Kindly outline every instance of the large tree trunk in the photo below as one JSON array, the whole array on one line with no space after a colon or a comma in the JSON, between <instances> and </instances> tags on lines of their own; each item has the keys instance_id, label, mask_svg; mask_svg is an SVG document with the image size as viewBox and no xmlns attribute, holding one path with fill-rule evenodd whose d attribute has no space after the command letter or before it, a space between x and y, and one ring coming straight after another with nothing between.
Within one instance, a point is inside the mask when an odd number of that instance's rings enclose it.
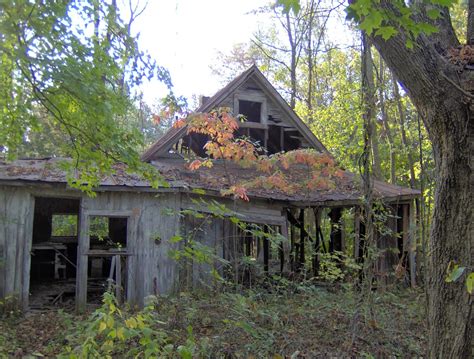
<instances>
[{"instance_id":1,"label":"large tree trunk","mask_svg":"<svg viewBox=\"0 0 474 359\"><path fill-rule=\"evenodd\" d=\"M376 91L374 81L374 67L371 50L371 45L364 31L362 34L362 62L363 66L362 71L363 83L365 83L363 90L364 91L365 101L364 106L366 106L365 111L368 117L368 126L370 126L370 131L371 135L370 137L373 163L372 168L372 174L375 178L380 179L382 178L381 164L379 151L377 129L375 121L375 101Z\"/></svg>"},{"instance_id":2,"label":"large tree trunk","mask_svg":"<svg viewBox=\"0 0 474 359\"><path fill-rule=\"evenodd\" d=\"M432 22L440 31L430 36L419 35L412 50L406 47L407 34L401 28L398 34L387 41L378 36L371 36L373 42L387 63L408 93L423 119L433 145L437 177L436 181L435 204L429 246L428 310L429 332L429 349L431 358L473 358L473 297L466 291L464 274L455 284L445 282L446 270L450 261L455 261L472 271L474 266L474 236L472 203L474 203L472 169L474 135L474 113L473 109L474 97L470 92L474 87L474 73L467 69L462 69L450 63L443 57L450 47L457 47L459 43L452 28L448 10L441 7L441 17L434 22L419 14L415 21ZM392 0L381 0L380 5L385 12L400 13L394 8Z\"/></svg>"}]
</instances>

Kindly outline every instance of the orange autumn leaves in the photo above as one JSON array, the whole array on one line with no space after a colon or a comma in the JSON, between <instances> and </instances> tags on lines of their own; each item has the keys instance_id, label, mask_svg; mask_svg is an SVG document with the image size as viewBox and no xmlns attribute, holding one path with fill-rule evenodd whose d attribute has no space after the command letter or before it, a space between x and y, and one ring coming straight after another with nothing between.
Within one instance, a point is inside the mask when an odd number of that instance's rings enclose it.
<instances>
[{"instance_id":1,"label":"orange autumn leaves","mask_svg":"<svg viewBox=\"0 0 474 359\"><path fill-rule=\"evenodd\" d=\"M286 152L277 153L269 156L259 154L256 145L246 138L237 138L233 135L239 128L238 121L230 115L229 109L221 108L208 113L189 116L186 120L179 120L173 125L178 128L187 125L187 134L196 133L207 135L209 139L204 148L209 158L205 159L196 159L187 166L191 170L196 170L202 167L213 167L212 159L219 159L237 164L245 168L255 168L257 175L253 179L238 183L229 178L229 187L220 191L224 195L232 195L248 202L248 190L255 189L277 190L287 194L292 194L298 191L307 190L325 190L335 187L334 178L343 178L343 172L335 166L334 160L327 154L322 154L312 149L302 149ZM297 178L292 178L297 174Z\"/></svg>"}]
</instances>

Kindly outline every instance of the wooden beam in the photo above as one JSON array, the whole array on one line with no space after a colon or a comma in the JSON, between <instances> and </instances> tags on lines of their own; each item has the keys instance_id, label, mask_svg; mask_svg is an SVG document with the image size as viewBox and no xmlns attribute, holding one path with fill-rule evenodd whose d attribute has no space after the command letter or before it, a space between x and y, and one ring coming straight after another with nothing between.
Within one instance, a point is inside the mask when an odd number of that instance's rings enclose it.
<instances>
[{"instance_id":1,"label":"wooden beam","mask_svg":"<svg viewBox=\"0 0 474 359\"><path fill-rule=\"evenodd\" d=\"M116 284L115 291L116 299L118 304L121 304L122 300L122 286L121 265L121 259L120 255L117 255L113 258L115 258L116 272L116 281L115 286Z\"/></svg>"},{"instance_id":2,"label":"wooden beam","mask_svg":"<svg viewBox=\"0 0 474 359\"><path fill-rule=\"evenodd\" d=\"M84 209L81 205L78 221L79 224L78 229L78 242L77 259L76 282L76 311L81 312L85 311L86 308L87 298L88 258L87 253L89 250L90 240L88 232L89 224L89 217Z\"/></svg>"},{"instance_id":3,"label":"wooden beam","mask_svg":"<svg viewBox=\"0 0 474 359\"><path fill-rule=\"evenodd\" d=\"M266 124L255 122L245 121L247 122L239 122L238 124L239 128L246 129L255 129L268 130L269 126Z\"/></svg>"},{"instance_id":4,"label":"wooden beam","mask_svg":"<svg viewBox=\"0 0 474 359\"><path fill-rule=\"evenodd\" d=\"M280 129L280 150L283 151L284 151L285 146L284 141L284 130L282 126Z\"/></svg>"},{"instance_id":5,"label":"wooden beam","mask_svg":"<svg viewBox=\"0 0 474 359\"><path fill-rule=\"evenodd\" d=\"M305 211L302 207L302 209L300 209L299 219L300 225L300 235L299 256L299 265L304 268L305 262L305 240L307 235L308 235L306 231L304 225L305 215Z\"/></svg>"},{"instance_id":6,"label":"wooden beam","mask_svg":"<svg viewBox=\"0 0 474 359\"><path fill-rule=\"evenodd\" d=\"M319 273L320 265L319 257L319 253L321 249L322 240L322 236L319 234L322 234L321 229L321 215L322 209L314 206L313 210L315 221L315 238L313 251L312 262L313 275L316 277Z\"/></svg>"},{"instance_id":7,"label":"wooden beam","mask_svg":"<svg viewBox=\"0 0 474 359\"><path fill-rule=\"evenodd\" d=\"M329 212L329 216L331 221L331 229L329 249L331 253L335 251L342 251L342 238L340 225L341 215L341 208L334 208Z\"/></svg>"},{"instance_id":8,"label":"wooden beam","mask_svg":"<svg viewBox=\"0 0 474 359\"><path fill-rule=\"evenodd\" d=\"M264 270L267 274L269 270L269 242L268 238L264 237L263 238L263 258ZM267 225L265 225L264 228L264 232L267 233L269 232L269 229Z\"/></svg>"},{"instance_id":9,"label":"wooden beam","mask_svg":"<svg viewBox=\"0 0 474 359\"><path fill-rule=\"evenodd\" d=\"M29 304L29 296L30 282L31 274L30 276L31 266L31 250L32 244L33 232L34 210L35 200L33 196L29 195L28 206L26 214L25 223L25 229L24 233L25 239L23 251L23 269L22 292L21 298L22 304L22 308L25 312L28 308ZM0 298L1 296L1 283L0 285ZM0 252L0 259L1 257L1 250Z\"/></svg>"},{"instance_id":10,"label":"wooden beam","mask_svg":"<svg viewBox=\"0 0 474 359\"><path fill-rule=\"evenodd\" d=\"M290 256L290 243L288 231L288 224L286 220L280 227L282 236L286 239L281 243L281 273L286 273L290 272L291 267Z\"/></svg>"}]
</instances>

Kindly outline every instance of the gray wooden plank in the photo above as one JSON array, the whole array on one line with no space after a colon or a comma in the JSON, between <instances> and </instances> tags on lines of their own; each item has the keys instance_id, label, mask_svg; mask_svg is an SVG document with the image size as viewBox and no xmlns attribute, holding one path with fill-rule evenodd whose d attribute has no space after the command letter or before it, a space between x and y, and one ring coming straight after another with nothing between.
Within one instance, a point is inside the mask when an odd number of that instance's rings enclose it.
<instances>
[{"instance_id":1,"label":"gray wooden plank","mask_svg":"<svg viewBox=\"0 0 474 359\"><path fill-rule=\"evenodd\" d=\"M89 217L87 213L87 205L89 204L89 200L84 200L81 204L80 209L78 230L79 228L78 239L77 264L76 277L76 310L80 312L84 311L87 303L87 281L88 257L86 254L89 249L89 244L90 240L88 232L89 224Z\"/></svg>"},{"instance_id":2,"label":"gray wooden plank","mask_svg":"<svg viewBox=\"0 0 474 359\"><path fill-rule=\"evenodd\" d=\"M22 304L23 310L27 310L29 301L30 276L31 260L31 252L33 232L34 210L34 206L35 204L33 196L29 195L27 209L25 216L25 238L23 252L23 269L22 292Z\"/></svg>"},{"instance_id":3,"label":"gray wooden plank","mask_svg":"<svg viewBox=\"0 0 474 359\"><path fill-rule=\"evenodd\" d=\"M6 264L6 251L5 247L6 237L6 225L7 221L6 204L6 194L5 187L0 187L0 298L4 298L5 294L5 278L6 272L5 268Z\"/></svg>"},{"instance_id":4,"label":"gray wooden plank","mask_svg":"<svg viewBox=\"0 0 474 359\"><path fill-rule=\"evenodd\" d=\"M15 194L15 190L7 192L5 203L6 212L5 235L5 250L6 254L5 263L5 297L10 296L14 294L14 285L16 250L16 232L18 224L18 218L15 218L17 212L16 203L13 202L13 198Z\"/></svg>"}]
</instances>

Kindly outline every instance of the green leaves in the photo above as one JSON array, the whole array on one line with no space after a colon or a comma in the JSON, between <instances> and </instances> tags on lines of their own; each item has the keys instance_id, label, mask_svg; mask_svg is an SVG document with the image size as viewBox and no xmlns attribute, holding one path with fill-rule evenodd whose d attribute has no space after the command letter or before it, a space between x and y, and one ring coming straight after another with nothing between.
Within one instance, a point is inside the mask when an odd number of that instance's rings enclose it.
<instances>
[{"instance_id":1,"label":"green leaves","mask_svg":"<svg viewBox=\"0 0 474 359\"><path fill-rule=\"evenodd\" d=\"M459 280L462 275L466 272L466 267L462 267L457 264L453 261L450 261L447 268L445 281L448 283L453 283ZM466 275L466 289L468 293L472 295L474 292L474 271Z\"/></svg>"},{"instance_id":2,"label":"green leaves","mask_svg":"<svg viewBox=\"0 0 474 359\"><path fill-rule=\"evenodd\" d=\"M407 6L404 1L396 0L392 2L390 7L382 7L379 0L357 0L347 7L346 13L349 19L354 20L359 24L359 28L365 31L369 35L381 36L386 41L395 36L401 31L405 33L406 43L407 48L413 48L416 38L422 33L429 35L439 31L436 27L429 23L420 21L416 17L416 11L415 7ZM426 12L429 19L434 20L440 16L440 9L433 7ZM456 1L448 0L431 0L432 5L451 6Z\"/></svg>"},{"instance_id":3,"label":"green leaves","mask_svg":"<svg viewBox=\"0 0 474 359\"><path fill-rule=\"evenodd\" d=\"M449 267L448 265L447 275L445 280L447 283L456 282L464 272L466 268L464 267L458 267L460 266L451 262L450 263Z\"/></svg>"},{"instance_id":4,"label":"green leaves","mask_svg":"<svg viewBox=\"0 0 474 359\"><path fill-rule=\"evenodd\" d=\"M468 293L472 295L474 292L474 272L472 272L467 276L466 281L466 286Z\"/></svg>"},{"instance_id":5,"label":"green leaves","mask_svg":"<svg viewBox=\"0 0 474 359\"><path fill-rule=\"evenodd\" d=\"M434 20L438 18L441 14L439 9L437 8L432 8L427 11L427 15L430 19Z\"/></svg>"},{"instance_id":6,"label":"green leaves","mask_svg":"<svg viewBox=\"0 0 474 359\"><path fill-rule=\"evenodd\" d=\"M284 13L288 13L292 10L294 14L298 14L301 8L300 1L298 0L277 0L276 3L277 6L281 6L283 7L283 11Z\"/></svg>"},{"instance_id":7,"label":"green leaves","mask_svg":"<svg viewBox=\"0 0 474 359\"><path fill-rule=\"evenodd\" d=\"M62 167L68 171L68 180L70 185L92 194L93 188L99 185L101 177L115 173L115 164L120 161L126 165L119 170L142 175L156 186L165 183L153 168L140 161L138 150L143 147L143 137L139 131L128 126L125 119L134 107L135 89L146 78L157 77L168 86L171 86L168 72L139 50L136 39L130 35L127 25L122 21L118 9L111 3L92 1L47 1L40 6L35 2L21 0L14 2L2 3L0 7L0 30L2 42L0 47L0 150L10 158L16 158L20 144L29 142L36 132L46 128L55 129L54 138L43 137L44 142L54 140L49 150L53 150L52 154L70 157L72 161L65 162Z\"/></svg>"},{"instance_id":8,"label":"green leaves","mask_svg":"<svg viewBox=\"0 0 474 359\"><path fill-rule=\"evenodd\" d=\"M380 29L382 22L384 19L384 17L380 11L374 11L364 16L364 20L360 23L360 29L366 31L369 35L373 33L375 29Z\"/></svg>"},{"instance_id":9,"label":"green leaves","mask_svg":"<svg viewBox=\"0 0 474 359\"><path fill-rule=\"evenodd\" d=\"M430 0L431 3L435 5L439 5L447 7L449 7L457 3L457 0Z\"/></svg>"},{"instance_id":10,"label":"green leaves","mask_svg":"<svg viewBox=\"0 0 474 359\"><path fill-rule=\"evenodd\" d=\"M397 30L392 26L385 26L377 29L377 30L375 33L376 36L380 36L385 40L387 40L397 34Z\"/></svg>"}]
</instances>

